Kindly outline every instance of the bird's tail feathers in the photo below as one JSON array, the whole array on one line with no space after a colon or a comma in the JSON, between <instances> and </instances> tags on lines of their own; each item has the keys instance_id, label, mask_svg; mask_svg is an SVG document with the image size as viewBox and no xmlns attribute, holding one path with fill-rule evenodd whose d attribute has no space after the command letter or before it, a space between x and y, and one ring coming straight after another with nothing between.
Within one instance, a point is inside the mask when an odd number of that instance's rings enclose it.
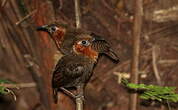
<instances>
[{"instance_id":1,"label":"bird's tail feathers","mask_svg":"<svg viewBox=\"0 0 178 110\"><path fill-rule=\"evenodd\" d=\"M119 58L115 52L110 48L108 52L105 52L106 55L117 62L119 62Z\"/></svg>"}]
</instances>

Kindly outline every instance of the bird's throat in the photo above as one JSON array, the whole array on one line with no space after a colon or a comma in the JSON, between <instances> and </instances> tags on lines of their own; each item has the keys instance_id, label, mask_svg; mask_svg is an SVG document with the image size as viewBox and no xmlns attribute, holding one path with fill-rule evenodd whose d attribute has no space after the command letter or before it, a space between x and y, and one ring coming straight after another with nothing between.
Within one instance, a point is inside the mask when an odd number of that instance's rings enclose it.
<instances>
[{"instance_id":1,"label":"bird's throat","mask_svg":"<svg viewBox=\"0 0 178 110\"><path fill-rule=\"evenodd\" d=\"M60 49L61 45L61 44L63 41L65 34L66 30L64 29L59 29L59 30L54 33L53 32L52 38L54 41L58 49Z\"/></svg>"},{"instance_id":2,"label":"bird's throat","mask_svg":"<svg viewBox=\"0 0 178 110\"><path fill-rule=\"evenodd\" d=\"M90 48L92 47L86 47L88 48L84 47L83 47L79 45L74 45L73 49L76 54L81 55L88 57L95 62L97 61L98 57L98 53L95 51Z\"/></svg>"}]
</instances>

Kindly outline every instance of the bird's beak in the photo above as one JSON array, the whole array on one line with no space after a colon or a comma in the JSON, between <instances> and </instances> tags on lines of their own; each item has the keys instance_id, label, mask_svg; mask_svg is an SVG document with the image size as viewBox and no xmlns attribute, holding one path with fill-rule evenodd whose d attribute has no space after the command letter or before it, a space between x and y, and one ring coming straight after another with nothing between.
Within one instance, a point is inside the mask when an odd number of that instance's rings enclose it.
<instances>
[{"instance_id":1,"label":"bird's beak","mask_svg":"<svg viewBox=\"0 0 178 110\"><path fill-rule=\"evenodd\" d=\"M39 31L42 31L49 32L49 26L47 25L42 25L44 26L40 26L36 28L38 32Z\"/></svg>"}]
</instances>

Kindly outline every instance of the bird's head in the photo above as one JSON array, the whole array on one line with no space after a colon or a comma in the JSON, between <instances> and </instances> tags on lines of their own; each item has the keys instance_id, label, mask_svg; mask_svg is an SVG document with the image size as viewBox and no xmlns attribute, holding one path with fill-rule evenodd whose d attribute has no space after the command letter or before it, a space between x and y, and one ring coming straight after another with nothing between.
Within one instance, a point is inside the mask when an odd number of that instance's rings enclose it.
<instances>
[{"instance_id":1,"label":"bird's head","mask_svg":"<svg viewBox=\"0 0 178 110\"><path fill-rule=\"evenodd\" d=\"M60 33L64 33L65 31L66 25L62 24L52 23L53 24L45 25L37 27L37 31L43 31L48 33L49 35L54 36Z\"/></svg>"},{"instance_id":2,"label":"bird's head","mask_svg":"<svg viewBox=\"0 0 178 110\"><path fill-rule=\"evenodd\" d=\"M97 61L99 53L99 52L93 49L92 46L94 40L90 35L86 34L82 34L78 36L76 41L74 43L73 48L73 52L78 55L82 55L87 57L93 60L93 61Z\"/></svg>"},{"instance_id":3,"label":"bird's head","mask_svg":"<svg viewBox=\"0 0 178 110\"><path fill-rule=\"evenodd\" d=\"M117 55L113 50L110 45L104 38L93 33L89 33L85 34L81 34L76 37L77 39L73 46L73 49L76 54L79 54L90 57L91 58L95 61L97 60L99 54L104 54L111 58L112 59L118 62L119 60L118 56Z\"/></svg>"},{"instance_id":4,"label":"bird's head","mask_svg":"<svg viewBox=\"0 0 178 110\"><path fill-rule=\"evenodd\" d=\"M45 25L37 27L37 31L41 31L46 32L49 34L54 41L57 46L57 48L61 49L60 48L61 44L63 41L64 37L66 33L67 27L66 25L57 23L52 23L54 24Z\"/></svg>"}]
</instances>

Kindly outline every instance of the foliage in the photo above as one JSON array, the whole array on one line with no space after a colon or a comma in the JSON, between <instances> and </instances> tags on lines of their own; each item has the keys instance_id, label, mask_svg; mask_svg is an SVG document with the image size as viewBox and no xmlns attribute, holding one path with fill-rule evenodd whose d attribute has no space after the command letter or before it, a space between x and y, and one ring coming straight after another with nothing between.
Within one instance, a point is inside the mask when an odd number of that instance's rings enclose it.
<instances>
[{"instance_id":1,"label":"foliage","mask_svg":"<svg viewBox=\"0 0 178 110\"><path fill-rule=\"evenodd\" d=\"M7 88L3 86L0 86L0 94L8 94L9 92ZM10 83L10 81L1 79L0 82L0 84L5 84Z\"/></svg>"},{"instance_id":2,"label":"foliage","mask_svg":"<svg viewBox=\"0 0 178 110\"><path fill-rule=\"evenodd\" d=\"M177 95L175 91L176 87L170 87L164 86L164 87L153 85L138 84L130 83L126 80L123 80L122 82L127 88L136 90L137 92L141 91L140 98L147 100L155 100L161 102L165 101L172 102L178 102L178 93Z\"/></svg>"},{"instance_id":3,"label":"foliage","mask_svg":"<svg viewBox=\"0 0 178 110\"><path fill-rule=\"evenodd\" d=\"M7 94L11 94L13 97L16 102L16 96L14 92L8 88L2 85L5 84L12 84L13 82L6 80L0 79L0 84L2 84L0 87L0 94L6 95Z\"/></svg>"},{"instance_id":4,"label":"foliage","mask_svg":"<svg viewBox=\"0 0 178 110\"><path fill-rule=\"evenodd\" d=\"M10 93L10 90L7 88L3 86L0 86L0 94L6 94ZM6 84L13 83L7 80L0 79L0 84Z\"/></svg>"}]
</instances>

